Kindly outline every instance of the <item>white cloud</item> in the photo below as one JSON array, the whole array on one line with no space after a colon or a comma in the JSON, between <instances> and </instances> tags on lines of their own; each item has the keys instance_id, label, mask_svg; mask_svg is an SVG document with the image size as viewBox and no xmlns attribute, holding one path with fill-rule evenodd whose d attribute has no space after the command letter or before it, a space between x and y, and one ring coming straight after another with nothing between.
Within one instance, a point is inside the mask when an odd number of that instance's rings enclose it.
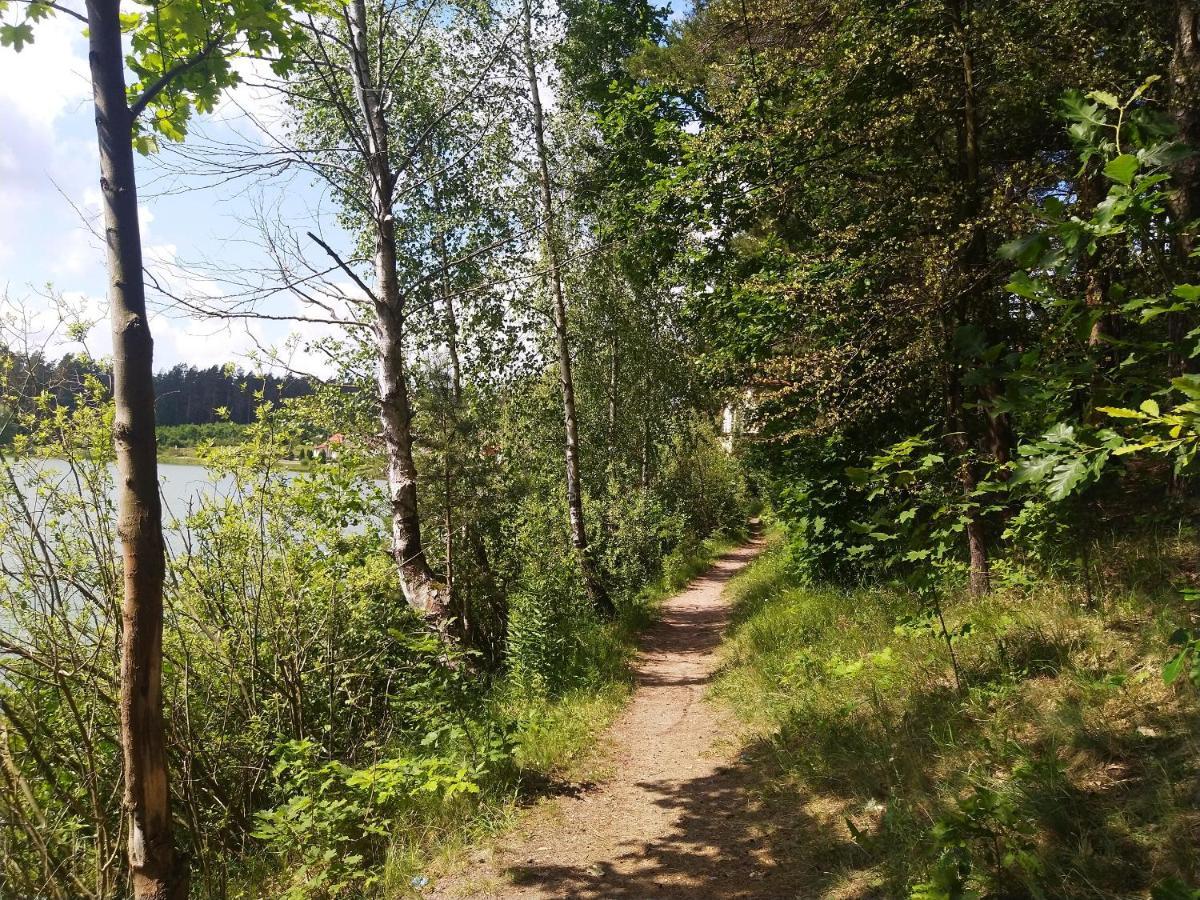
<instances>
[{"instance_id":1,"label":"white cloud","mask_svg":"<svg viewBox=\"0 0 1200 900\"><path fill-rule=\"evenodd\" d=\"M82 349L68 339L52 301L34 288L50 281L76 317L91 323L84 340L89 351L102 358L112 353L107 315L105 257L100 225L101 199L86 47L78 22L60 15L38 24L35 41L18 54L7 48L0 51L0 290L8 286L12 306L36 327L51 356ZM154 164L138 163L143 182L139 210L147 265L175 291L193 296L221 297L221 284L184 271L179 259L217 259L230 268L255 266L258 252L241 232L240 219L250 217L252 198L239 187L190 194L188 172L155 194ZM158 369L182 362L203 366L246 361L265 347L281 347L294 331L303 343L341 332L336 326L279 322L198 319L156 306L151 317ZM222 139L265 140L249 117L279 135L287 109L278 94L261 85L271 77L261 61L235 60L244 81L207 121ZM290 183L279 191L303 215L322 205L322 195ZM291 357L297 367L328 375L331 365L323 356L296 351ZM270 300L273 314L293 315L299 305L292 297Z\"/></svg>"},{"instance_id":2,"label":"white cloud","mask_svg":"<svg viewBox=\"0 0 1200 900\"><path fill-rule=\"evenodd\" d=\"M85 127L81 134L62 128L69 120L79 120L90 107L90 83L80 24L62 15L37 23L34 42L18 53L6 48L0 52L0 210L0 262L5 266L4 281L12 280L14 269L20 280L40 284L48 276L85 267L85 239L74 233L82 226L70 204L60 194L79 197L85 185L96 183L96 143ZM34 256L42 256L51 263L33 277L20 277L34 268ZM37 255L35 245L45 243L54 250Z\"/></svg>"},{"instance_id":3,"label":"white cloud","mask_svg":"<svg viewBox=\"0 0 1200 900\"><path fill-rule=\"evenodd\" d=\"M26 128L50 136L54 121L67 111L89 101L91 94L87 60L82 51L81 24L68 17L59 15L37 24L34 42L18 53L6 48L0 55L0 114L4 121L19 120ZM4 131L13 141L17 138L11 131Z\"/></svg>"}]
</instances>

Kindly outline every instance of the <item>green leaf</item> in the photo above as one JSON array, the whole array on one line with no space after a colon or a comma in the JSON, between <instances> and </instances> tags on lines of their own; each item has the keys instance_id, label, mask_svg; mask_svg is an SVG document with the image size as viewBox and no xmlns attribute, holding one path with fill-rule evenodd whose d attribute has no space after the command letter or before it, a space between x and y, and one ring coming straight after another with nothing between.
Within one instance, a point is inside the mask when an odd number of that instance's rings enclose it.
<instances>
[{"instance_id":1,"label":"green leaf","mask_svg":"<svg viewBox=\"0 0 1200 900\"><path fill-rule=\"evenodd\" d=\"M1172 380L1172 386L1192 399L1200 400L1200 375L1194 374L1187 374Z\"/></svg>"},{"instance_id":2,"label":"green leaf","mask_svg":"<svg viewBox=\"0 0 1200 900\"><path fill-rule=\"evenodd\" d=\"M1131 97L1131 101L1137 100L1154 84L1161 80L1161 75L1153 75L1149 77L1136 89Z\"/></svg>"},{"instance_id":3,"label":"green leaf","mask_svg":"<svg viewBox=\"0 0 1200 900\"><path fill-rule=\"evenodd\" d=\"M1053 501L1061 501L1071 494L1082 483L1088 472L1087 460L1082 457L1072 457L1060 463L1055 468L1048 485L1048 496Z\"/></svg>"},{"instance_id":4,"label":"green leaf","mask_svg":"<svg viewBox=\"0 0 1200 900\"><path fill-rule=\"evenodd\" d=\"M1024 271L1018 271L1004 288L1008 291L1026 299L1037 300L1041 295L1043 289L1039 282L1033 279ZM1010 248L1014 254L1019 253L1019 248ZM1005 247L1011 247L1007 243ZM1004 253L1004 247L1000 252Z\"/></svg>"},{"instance_id":5,"label":"green leaf","mask_svg":"<svg viewBox=\"0 0 1200 900\"><path fill-rule=\"evenodd\" d=\"M1127 186L1130 185L1139 167L1139 162L1136 156L1132 154L1123 154L1108 162L1104 169L1104 174L1111 179Z\"/></svg>"},{"instance_id":6,"label":"green leaf","mask_svg":"<svg viewBox=\"0 0 1200 900\"><path fill-rule=\"evenodd\" d=\"M1053 470L1058 458L1052 455L1047 455L1020 462L1017 467L1015 476L1009 484L1036 483L1044 481Z\"/></svg>"},{"instance_id":7,"label":"green leaf","mask_svg":"<svg viewBox=\"0 0 1200 900\"><path fill-rule=\"evenodd\" d=\"M1015 239L1004 244L998 249L1001 256L1014 262L1018 265L1027 268L1037 265L1043 255L1050 246L1049 238L1043 234L1035 234L1023 238Z\"/></svg>"},{"instance_id":8,"label":"green leaf","mask_svg":"<svg viewBox=\"0 0 1200 900\"><path fill-rule=\"evenodd\" d=\"M1138 419L1143 419L1147 418L1144 413L1125 408L1109 407L1098 407L1098 410L1113 418Z\"/></svg>"},{"instance_id":9,"label":"green leaf","mask_svg":"<svg viewBox=\"0 0 1200 900\"><path fill-rule=\"evenodd\" d=\"M1074 427L1064 422L1058 422L1043 434L1043 439L1048 442L1054 444L1073 444L1075 437L1075 431Z\"/></svg>"},{"instance_id":10,"label":"green leaf","mask_svg":"<svg viewBox=\"0 0 1200 900\"><path fill-rule=\"evenodd\" d=\"M1095 90L1088 93L1089 98L1113 110L1120 108L1120 104L1118 98L1113 94L1109 92L1100 90Z\"/></svg>"},{"instance_id":11,"label":"green leaf","mask_svg":"<svg viewBox=\"0 0 1200 900\"><path fill-rule=\"evenodd\" d=\"M1178 652L1164 665L1162 672L1162 676L1164 683L1170 685L1175 683L1183 672L1185 664L1189 656L1193 651L1193 647L1189 645Z\"/></svg>"},{"instance_id":12,"label":"green leaf","mask_svg":"<svg viewBox=\"0 0 1200 900\"><path fill-rule=\"evenodd\" d=\"M1131 455L1158 446L1159 442L1154 439L1148 439L1138 443L1126 444L1115 447L1112 452L1114 456L1122 456Z\"/></svg>"},{"instance_id":13,"label":"green leaf","mask_svg":"<svg viewBox=\"0 0 1200 900\"><path fill-rule=\"evenodd\" d=\"M1156 418L1161 415L1158 403L1152 399L1146 399L1140 406L1140 410L1150 416Z\"/></svg>"},{"instance_id":14,"label":"green leaf","mask_svg":"<svg viewBox=\"0 0 1200 900\"><path fill-rule=\"evenodd\" d=\"M33 28L27 21L14 25L0 25L0 46L11 46L18 52L33 41Z\"/></svg>"}]
</instances>

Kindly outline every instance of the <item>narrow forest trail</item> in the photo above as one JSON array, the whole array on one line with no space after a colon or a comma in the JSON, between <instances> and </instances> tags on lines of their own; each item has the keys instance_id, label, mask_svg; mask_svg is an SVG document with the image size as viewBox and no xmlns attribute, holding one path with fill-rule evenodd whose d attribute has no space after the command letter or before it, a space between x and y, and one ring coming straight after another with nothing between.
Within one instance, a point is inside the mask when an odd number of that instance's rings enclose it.
<instances>
[{"instance_id":1,"label":"narrow forest trail","mask_svg":"<svg viewBox=\"0 0 1200 900\"><path fill-rule=\"evenodd\" d=\"M709 570L664 604L660 621L644 633L635 669L637 687L631 703L605 736L603 766L612 775L598 785L578 786L535 807L515 830L500 839L493 848L475 853L467 870L439 881L428 895L440 898L778 898L811 895L798 886L807 880L790 865L779 865L781 822L765 810L757 789L762 772L743 757L733 716L705 698L730 610L722 595L728 580L763 549L759 539L722 556ZM822 842L805 840L809 852Z\"/></svg>"}]
</instances>

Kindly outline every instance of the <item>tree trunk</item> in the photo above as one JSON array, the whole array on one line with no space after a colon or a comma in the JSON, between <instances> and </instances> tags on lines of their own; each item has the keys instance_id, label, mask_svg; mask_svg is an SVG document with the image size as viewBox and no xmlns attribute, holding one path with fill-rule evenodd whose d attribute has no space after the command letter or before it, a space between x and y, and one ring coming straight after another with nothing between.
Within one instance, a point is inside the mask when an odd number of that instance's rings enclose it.
<instances>
[{"instance_id":1,"label":"tree trunk","mask_svg":"<svg viewBox=\"0 0 1200 900\"><path fill-rule=\"evenodd\" d=\"M403 341L404 298L399 286L395 232L392 205L396 180L389 157L387 124L371 69L365 0L355 0L347 7L350 37L350 69L363 126L375 238L376 312L377 371L383 439L388 459L387 475L392 512L393 533L392 552L399 570L402 589L408 603L436 628L443 628L448 615L448 592L432 573L425 556L421 540L416 468L413 456L412 411L407 389Z\"/></svg>"},{"instance_id":2,"label":"tree trunk","mask_svg":"<svg viewBox=\"0 0 1200 900\"><path fill-rule=\"evenodd\" d=\"M447 347L451 368L452 393L456 405L462 405L462 373L457 334L457 321L453 298L448 283L448 279L444 276L443 281L444 307ZM442 239L443 259L445 258L444 243Z\"/></svg>"},{"instance_id":3,"label":"tree trunk","mask_svg":"<svg viewBox=\"0 0 1200 900\"><path fill-rule=\"evenodd\" d=\"M967 24L971 0L955 0L949 6L953 27L961 46L963 116L961 123L959 156L960 178L964 194L962 217L973 231L962 253L964 284L955 303L954 328L984 318L980 273L986 266L987 249L986 234L977 221L981 207L981 158L975 75L975 64ZM985 524L972 496L979 483L977 464L971 456L975 447L974 431L964 409L964 387L956 350L951 339L948 343L951 354L947 397L950 426L953 430L952 448L961 456L959 478L967 507L965 528L968 540L971 594L978 596L990 591L990 573ZM1008 460L1011 431L1005 415L988 412L988 445L999 464ZM994 384L981 392L981 399L999 392Z\"/></svg>"},{"instance_id":4,"label":"tree trunk","mask_svg":"<svg viewBox=\"0 0 1200 900\"><path fill-rule=\"evenodd\" d=\"M1195 151L1200 151L1200 5L1194 0L1174 0L1174 44L1170 70L1169 112L1178 130L1178 137ZM1179 162L1174 169L1175 188L1169 199L1169 208L1177 230L1173 243L1177 263L1186 280L1192 280L1193 263L1191 255L1196 243L1189 224L1200 215L1200 156L1192 155ZM1168 363L1169 375L1173 378L1193 369L1191 358L1181 352L1184 339L1193 326L1192 318L1184 313L1170 313L1167 318L1168 336L1172 345Z\"/></svg>"},{"instance_id":5,"label":"tree trunk","mask_svg":"<svg viewBox=\"0 0 1200 900\"><path fill-rule=\"evenodd\" d=\"M617 451L617 405L619 374L619 346L616 327L614 325L610 340L610 352L607 394L607 406L606 413L608 464L610 474L615 471Z\"/></svg>"},{"instance_id":6,"label":"tree trunk","mask_svg":"<svg viewBox=\"0 0 1200 900\"><path fill-rule=\"evenodd\" d=\"M648 488L649 484L651 456L651 422L649 416L643 418L643 429L641 455L640 476L640 486L644 489Z\"/></svg>"},{"instance_id":7,"label":"tree trunk","mask_svg":"<svg viewBox=\"0 0 1200 900\"><path fill-rule=\"evenodd\" d=\"M88 0L89 55L99 152L113 342L114 439L117 467L118 531L122 548L124 577L120 686L120 728L124 768L124 803L128 821L128 857L134 896L140 900L183 900L188 894L188 870L174 850L162 705L162 623L165 561L157 471L153 377L153 346L146 310L130 109L127 105L118 0Z\"/></svg>"},{"instance_id":8,"label":"tree trunk","mask_svg":"<svg viewBox=\"0 0 1200 900\"><path fill-rule=\"evenodd\" d=\"M455 531L453 512L453 481L451 469L451 462L453 450L453 432L458 423L443 419L443 430L447 437L444 448L443 471L443 487L445 547L445 583L449 597L455 597L455 543L454 539ZM460 604L459 613L463 634L469 634L470 630L465 604Z\"/></svg>"},{"instance_id":9,"label":"tree trunk","mask_svg":"<svg viewBox=\"0 0 1200 900\"><path fill-rule=\"evenodd\" d=\"M953 367L947 394L949 399L948 420L953 431L949 442L954 453L960 457L958 478L967 505L965 529L968 542L970 591L973 596L982 596L990 591L990 564L987 546L986 526L977 509L973 495L978 486L979 480L977 464L971 456L972 442L962 404L962 386L957 361L950 360Z\"/></svg>"},{"instance_id":10,"label":"tree trunk","mask_svg":"<svg viewBox=\"0 0 1200 900\"><path fill-rule=\"evenodd\" d=\"M545 232L545 246L554 311L554 324L557 346L565 431L566 484L570 530L588 597L597 611L608 618L615 614L615 608L603 585L589 552L581 490L577 420L566 310L556 233L551 183L537 70L532 44L532 11L530 3L526 0L524 11L523 43L533 121L533 128L539 166L540 193Z\"/></svg>"}]
</instances>

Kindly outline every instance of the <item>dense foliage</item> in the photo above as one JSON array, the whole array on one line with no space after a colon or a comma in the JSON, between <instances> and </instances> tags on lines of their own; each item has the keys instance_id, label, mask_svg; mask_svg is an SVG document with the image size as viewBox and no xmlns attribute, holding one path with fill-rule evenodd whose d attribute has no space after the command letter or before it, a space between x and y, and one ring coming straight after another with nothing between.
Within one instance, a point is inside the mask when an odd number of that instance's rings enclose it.
<instances>
[{"instance_id":1,"label":"dense foliage","mask_svg":"<svg viewBox=\"0 0 1200 900\"><path fill-rule=\"evenodd\" d=\"M1091 831L1082 809L1051 822L1037 804L1090 791L1088 767L1126 762L1115 741L1087 763L1074 756L1098 735L1059 730L1038 717L1050 708L1098 716L1106 698L1065 692L1040 709L1023 697L1044 676L1107 679L1126 710L1181 703L1167 727L1187 746L1197 738L1184 713L1199 687L1195 570L1152 536L1171 531L1195 554L1196 358L1200 353L1196 288L1197 10L1191 2L994 3L976 0L799 4L719 1L700 6L663 39L629 50L614 94L591 100L607 191L628 201L612 214L628 230L650 229L679 268L688 325L703 341L700 367L740 396L741 440L787 541L741 645L743 666L763 682L730 681L726 690L767 728L788 772L818 784L839 781L839 765L870 780L838 796L886 813L850 835L885 872L886 896L1126 896L1131 889L1184 896L1198 873L1177 851L1150 854L1152 873L1120 869L1133 850ZM1133 809L1133 796L1155 781L1148 773L1111 805L1087 808L1104 822L1124 821L1141 842L1154 830L1190 829L1165 808ZM1078 631L1050 662L1019 662L1021 631L1056 641L1035 618L1070 620ZM1194 789L1194 772L1164 749L1161 789L1179 797ZM1099 636L1131 603L1139 612L1135 636L1102 648ZM1153 585L1113 566L1123 554L1147 552ZM946 769L921 764L918 731L927 726ZM885 634L893 625L898 636L928 636L925 662ZM630 138L644 147L639 165L619 165ZM1156 686L1119 691L1129 669ZM779 708L765 721L745 693ZM1064 842L1077 842L1098 858L1073 858ZM1005 705L994 727L978 704ZM871 602L838 591L866 583ZM906 816L930 816L934 827L922 830ZM999 653L999 676L983 657Z\"/></svg>"},{"instance_id":2,"label":"dense foliage","mask_svg":"<svg viewBox=\"0 0 1200 900\"><path fill-rule=\"evenodd\" d=\"M619 698L633 629L652 612L652 601L764 503L779 544L743 583L730 663L718 686L756 727L784 801L815 791L828 806L812 813L842 868L805 889L918 897L1194 896L1200 643L1196 460L1200 446L1200 9L1193 0L710 0L677 17L640 0L433 5L349 0L282 23L233 6L213 40L271 33L282 54L272 86L287 114L271 147L199 146L190 162L228 178L305 170L329 193L335 229L262 223L266 267L227 280L241 289L201 313L271 317L276 296L346 333L314 344L336 370L326 383L182 366L157 376L159 444L197 446L216 486L169 528L162 661L178 841L193 859L193 896L393 896L419 886L422 854L569 757ZM6 450L0 532L0 876L26 896L108 897L125 889L117 692L122 573L115 557L106 365L77 355L55 364L13 351L3 357ZM215 56L135 136L150 151L153 131L173 140L239 76ZM136 82L166 69L144 17L132 18ZM23 44L52 7L37 3L0 30L0 43ZM281 461L319 443L323 462L296 474Z\"/></svg>"}]
</instances>

